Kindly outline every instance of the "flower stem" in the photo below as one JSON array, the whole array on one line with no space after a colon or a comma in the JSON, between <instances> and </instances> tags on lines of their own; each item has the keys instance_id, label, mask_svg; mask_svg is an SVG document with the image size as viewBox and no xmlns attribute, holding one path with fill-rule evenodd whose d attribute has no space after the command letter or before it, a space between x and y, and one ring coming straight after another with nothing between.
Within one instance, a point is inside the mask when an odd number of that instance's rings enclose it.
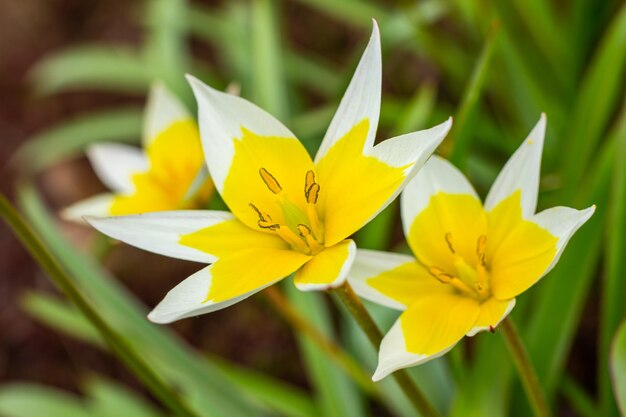
<instances>
[{"instance_id":1,"label":"flower stem","mask_svg":"<svg viewBox=\"0 0 626 417\"><path fill-rule=\"evenodd\" d=\"M378 349L383 337L382 333L361 301L347 282L341 286L332 290L336 294L366 335L375 348ZM419 413L424 417L438 417L440 416L417 386L409 377L407 373L403 370L398 370L393 375L396 381L404 393Z\"/></svg>"},{"instance_id":2,"label":"flower stem","mask_svg":"<svg viewBox=\"0 0 626 417\"><path fill-rule=\"evenodd\" d=\"M262 293L270 302L272 306L291 326L307 336L334 361L367 393L375 397L380 397L379 390L361 366L351 357L335 343L325 335L300 313L281 292L276 286L270 286Z\"/></svg>"},{"instance_id":3,"label":"flower stem","mask_svg":"<svg viewBox=\"0 0 626 417\"><path fill-rule=\"evenodd\" d=\"M538 417L551 417L551 413L536 373L514 323L511 319L507 317L501 323L499 327L502 328L502 333L505 339L507 347L512 357L534 413Z\"/></svg>"}]
</instances>

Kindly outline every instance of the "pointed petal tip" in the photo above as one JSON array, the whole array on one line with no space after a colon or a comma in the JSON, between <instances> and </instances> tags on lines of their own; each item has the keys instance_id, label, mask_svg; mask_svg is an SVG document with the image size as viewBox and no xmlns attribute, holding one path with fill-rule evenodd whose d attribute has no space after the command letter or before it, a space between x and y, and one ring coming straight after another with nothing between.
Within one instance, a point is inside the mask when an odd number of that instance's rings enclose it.
<instances>
[{"instance_id":1,"label":"pointed petal tip","mask_svg":"<svg viewBox=\"0 0 626 417\"><path fill-rule=\"evenodd\" d=\"M538 141L542 143L545 136L547 121L546 114L542 112L538 121L531 131L529 135L529 139L533 141Z\"/></svg>"},{"instance_id":2,"label":"pointed petal tip","mask_svg":"<svg viewBox=\"0 0 626 417\"><path fill-rule=\"evenodd\" d=\"M163 80L157 78L152 81L150 85L149 90L148 97L169 92L169 90Z\"/></svg>"},{"instance_id":3,"label":"pointed petal tip","mask_svg":"<svg viewBox=\"0 0 626 417\"><path fill-rule=\"evenodd\" d=\"M373 38L375 34L379 39L380 35L380 32L378 23L376 19L374 18L372 18L372 36Z\"/></svg>"},{"instance_id":4,"label":"pointed petal tip","mask_svg":"<svg viewBox=\"0 0 626 417\"><path fill-rule=\"evenodd\" d=\"M205 92L205 91L210 92L211 88L195 76L191 74L187 73L185 77L190 85L194 93L194 94L198 94L200 91Z\"/></svg>"},{"instance_id":5,"label":"pointed petal tip","mask_svg":"<svg viewBox=\"0 0 626 417\"><path fill-rule=\"evenodd\" d=\"M393 372L383 368L379 365L376 369L372 377L372 381L374 382L378 382L380 381Z\"/></svg>"},{"instance_id":6,"label":"pointed petal tip","mask_svg":"<svg viewBox=\"0 0 626 417\"><path fill-rule=\"evenodd\" d=\"M159 306L157 305L147 316L148 320L153 323L158 324L167 324L172 322L172 320L167 320L169 319L165 316L161 315L158 310Z\"/></svg>"},{"instance_id":7,"label":"pointed petal tip","mask_svg":"<svg viewBox=\"0 0 626 417\"><path fill-rule=\"evenodd\" d=\"M595 212L596 208L597 208L596 204L593 204L593 205L583 210L582 211L583 222L584 222L588 221Z\"/></svg>"}]
</instances>

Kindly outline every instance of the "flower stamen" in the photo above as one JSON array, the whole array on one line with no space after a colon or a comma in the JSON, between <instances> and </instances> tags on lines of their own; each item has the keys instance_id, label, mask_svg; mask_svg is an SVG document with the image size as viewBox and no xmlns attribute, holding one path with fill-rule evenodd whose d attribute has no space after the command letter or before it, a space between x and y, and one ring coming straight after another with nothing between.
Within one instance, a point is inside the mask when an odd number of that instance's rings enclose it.
<instances>
[{"instance_id":1,"label":"flower stamen","mask_svg":"<svg viewBox=\"0 0 626 417\"><path fill-rule=\"evenodd\" d=\"M282 188L278 182L273 175L268 172L265 168L260 168L259 173L261 177L265 184L271 192L275 194L279 194L282 190Z\"/></svg>"},{"instance_id":2,"label":"flower stamen","mask_svg":"<svg viewBox=\"0 0 626 417\"><path fill-rule=\"evenodd\" d=\"M451 232L447 232L445 235L445 240L447 244L450 251L454 254L455 254L455 251L453 247L452 240L452 236Z\"/></svg>"},{"instance_id":3,"label":"flower stamen","mask_svg":"<svg viewBox=\"0 0 626 417\"><path fill-rule=\"evenodd\" d=\"M318 253L324 249L323 240L323 228L317 213L315 205L317 203L320 187L315 181L315 173L311 170L306 173L304 190L306 202L306 211L299 205L290 200L287 194L273 175L264 168L259 168L259 174L267 187L272 193L277 195L277 202L282 210L284 218L282 222L274 222L269 214L262 212L253 203L249 204L259 218L257 225L261 228L276 232L293 249L310 255Z\"/></svg>"}]
</instances>

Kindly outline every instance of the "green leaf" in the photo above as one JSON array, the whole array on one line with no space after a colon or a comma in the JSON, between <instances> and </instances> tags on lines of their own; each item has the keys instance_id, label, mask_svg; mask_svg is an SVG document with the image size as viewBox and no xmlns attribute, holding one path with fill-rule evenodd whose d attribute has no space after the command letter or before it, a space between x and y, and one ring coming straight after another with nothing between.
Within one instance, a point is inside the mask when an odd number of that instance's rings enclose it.
<instances>
[{"instance_id":1,"label":"green leaf","mask_svg":"<svg viewBox=\"0 0 626 417\"><path fill-rule=\"evenodd\" d=\"M498 25L494 23L475 66L470 79L464 91L462 100L456 115L455 123L448 139L453 144L453 148L450 158L452 162L462 170L465 170L467 157L470 146L470 141L472 137L468 131L471 126L469 122L472 114L481 96L490 66L495 44L499 30Z\"/></svg>"},{"instance_id":2,"label":"green leaf","mask_svg":"<svg viewBox=\"0 0 626 417\"><path fill-rule=\"evenodd\" d=\"M594 401L585 390L583 387L576 383L572 378L565 376L561 384L561 393L566 399L568 401L568 405L581 417L594 417L598 415L601 415Z\"/></svg>"},{"instance_id":3,"label":"green leaf","mask_svg":"<svg viewBox=\"0 0 626 417\"><path fill-rule=\"evenodd\" d=\"M263 412L252 405L251 400L242 394L239 388L226 379L214 365L202 358L169 332L167 328L154 325L147 321L145 309L86 253L79 253L60 233L43 206L39 197L32 188L23 186L18 191L20 202L27 216L47 246L67 270L77 286L86 294L100 313L128 342L136 351L141 352L146 359L158 372L178 387L184 396L203 417L231 417L264 416Z\"/></svg>"},{"instance_id":4,"label":"green leaf","mask_svg":"<svg viewBox=\"0 0 626 417\"><path fill-rule=\"evenodd\" d=\"M320 415L320 411L307 393L298 388L293 387L281 381L256 371L242 367L215 356L210 356L211 361L215 363L224 373L224 375L243 389L248 392L263 405L287 417L315 417Z\"/></svg>"},{"instance_id":5,"label":"green leaf","mask_svg":"<svg viewBox=\"0 0 626 417\"><path fill-rule=\"evenodd\" d=\"M250 83L252 69L250 56L251 50L248 40L248 27L249 13L245 4L237 2L230 2L225 5L223 11L196 4L191 5L188 14L187 29L189 33L211 44L217 49L228 74L228 82L235 81L245 86Z\"/></svg>"},{"instance_id":6,"label":"green leaf","mask_svg":"<svg viewBox=\"0 0 626 417\"><path fill-rule=\"evenodd\" d=\"M86 408L84 403L77 397L55 389L43 387L32 384L11 384L0 387L0 414L4 417L92 417Z\"/></svg>"},{"instance_id":7,"label":"green leaf","mask_svg":"<svg viewBox=\"0 0 626 417\"><path fill-rule=\"evenodd\" d=\"M626 292L626 260L624 256L626 248L626 167L624 163L626 159L626 107L624 107L617 124L612 140L617 141L612 163L613 168L611 186L607 207L608 215L606 226L606 245L602 293L601 316L598 361L600 397L602 415L617 414L614 403L609 375L609 356L610 343L620 322L626 315L626 309L623 296Z\"/></svg>"},{"instance_id":8,"label":"green leaf","mask_svg":"<svg viewBox=\"0 0 626 417\"><path fill-rule=\"evenodd\" d=\"M623 322L619 328L615 336L611 350L611 364L610 362L612 377L614 394L622 416L626 416L626 322Z\"/></svg>"},{"instance_id":9,"label":"green leaf","mask_svg":"<svg viewBox=\"0 0 626 417\"><path fill-rule=\"evenodd\" d=\"M98 113L80 117L63 123L33 137L20 148L12 161L21 172L28 175L35 174L57 163L80 154L90 144L105 141L139 142L142 129L142 112L135 108L125 108L117 110L109 110Z\"/></svg>"},{"instance_id":10,"label":"green leaf","mask_svg":"<svg viewBox=\"0 0 626 417\"><path fill-rule=\"evenodd\" d=\"M304 335L296 335L310 381L313 385L323 417L362 417L365 413L362 401L352 381L334 364L328 359L323 351ZM291 282L287 282L286 286L288 295L293 304L309 318L312 323L316 326L328 337L332 339L332 321L328 310L321 295L309 292L305 293L297 290Z\"/></svg>"},{"instance_id":11,"label":"green leaf","mask_svg":"<svg viewBox=\"0 0 626 417\"><path fill-rule=\"evenodd\" d=\"M183 76L191 69L189 52L187 48L186 35L187 6L185 0L148 0L146 4L147 34L144 49L145 62L152 78L163 80L176 95L187 104L188 108L194 108L195 104L191 90Z\"/></svg>"},{"instance_id":12,"label":"green leaf","mask_svg":"<svg viewBox=\"0 0 626 417\"><path fill-rule=\"evenodd\" d=\"M285 123L289 116L286 86L284 80L281 46L279 39L279 30L277 3L271 0L257 0L252 3L252 19L251 36L252 52L253 78L253 92L252 97L254 102L259 104L265 109Z\"/></svg>"},{"instance_id":13,"label":"green leaf","mask_svg":"<svg viewBox=\"0 0 626 417\"><path fill-rule=\"evenodd\" d=\"M21 305L28 313L43 324L83 341L105 347L100 335L87 319L78 312L72 305L57 298L44 293L30 292L23 297Z\"/></svg>"},{"instance_id":14,"label":"green leaf","mask_svg":"<svg viewBox=\"0 0 626 417\"><path fill-rule=\"evenodd\" d=\"M84 385L84 391L89 398L89 408L92 416L94 414L98 417L119 417L121 413L125 416L140 417L163 417L163 414L154 409L154 407L123 386L103 378L94 376L89 378Z\"/></svg>"},{"instance_id":15,"label":"green leaf","mask_svg":"<svg viewBox=\"0 0 626 417\"><path fill-rule=\"evenodd\" d=\"M607 201L617 140L617 136L613 135L605 144L596 162L591 169L588 188L579 186L581 190L575 207L582 208L599 202L595 214L573 237L554 270L544 278L545 282L537 289L539 293L534 305L532 318L525 333L528 348L540 378L546 388L548 397L552 397L556 390L557 384L563 371L569 351L589 293L601 252L603 229L602 225L606 222L608 207L600 202Z\"/></svg>"},{"instance_id":16,"label":"green leaf","mask_svg":"<svg viewBox=\"0 0 626 417\"><path fill-rule=\"evenodd\" d=\"M278 380L253 370L238 366L211 354L208 359L216 365L227 379L252 398L260 407L265 408L269 411L276 411L287 417L316 417L319 412L307 393ZM29 313L42 323L77 339L104 347L98 334L88 321L70 305L51 296L43 294L31 293L24 300L23 304ZM99 379L88 380L87 391L97 398L98 394L114 396L115 392L108 393L115 388L106 382ZM104 408L104 417L116 417L108 411L104 404L99 408Z\"/></svg>"},{"instance_id":17,"label":"green leaf","mask_svg":"<svg viewBox=\"0 0 626 417\"><path fill-rule=\"evenodd\" d=\"M396 136L427 128L427 121L431 118L437 96L437 89L435 85L430 83L424 83L405 105L403 110L397 116L392 131L391 136Z\"/></svg>"},{"instance_id":18,"label":"green leaf","mask_svg":"<svg viewBox=\"0 0 626 417\"><path fill-rule=\"evenodd\" d=\"M83 89L97 89L107 91L116 91L125 93L144 94L150 84L152 78L143 61L135 51L118 47L100 46L83 46L60 51L45 58L36 65L30 74L30 78L36 93L46 95Z\"/></svg>"},{"instance_id":19,"label":"green leaf","mask_svg":"<svg viewBox=\"0 0 626 417\"><path fill-rule=\"evenodd\" d=\"M98 331L107 344L111 351L168 409L181 417L196 417L196 415L170 386L148 364L143 356L139 355L117 331L101 315L80 290L67 272L46 248L39 237L4 196L0 194L0 215L15 235L59 290L67 297Z\"/></svg>"},{"instance_id":20,"label":"green leaf","mask_svg":"<svg viewBox=\"0 0 626 417\"><path fill-rule=\"evenodd\" d=\"M601 139L624 91L624 72L626 68L626 5L623 5L607 29L586 73L579 91L570 120L564 157L561 158L566 195L570 196L575 193L583 176L588 172L588 164L594 154L594 150Z\"/></svg>"}]
</instances>

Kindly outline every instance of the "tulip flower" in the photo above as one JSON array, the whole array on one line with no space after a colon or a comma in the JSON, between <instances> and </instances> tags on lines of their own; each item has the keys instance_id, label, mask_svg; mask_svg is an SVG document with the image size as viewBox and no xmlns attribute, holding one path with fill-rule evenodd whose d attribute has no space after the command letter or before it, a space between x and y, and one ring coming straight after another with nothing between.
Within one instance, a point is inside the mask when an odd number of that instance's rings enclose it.
<instances>
[{"instance_id":1,"label":"tulip flower","mask_svg":"<svg viewBox=\"0 0 626 417\"><path fill-rule=\"evenodd\" d=\"M61 214L66 219L79 221L86 215L102 216L113 215L124 215L158 211L191 208L198 208L209 200L214 188L203 166L204 162L198 128L196 122L176 97L160 84L155 84L151 90L146 108L144 123L143 149L119 143L99 143L88 147L86 154L98 177L112 191L92 197L68 207Z\"/></svg>"},{"instance_id":2,"label":"tulip flower","mask_svg":"<svg viewBox=\"0 0 626 417\"><path fill-rule=\"evenodd\" d=\"M571 237L593 214L595 207L579 210L566 207L555 207L536 213L541 157L546 123L544 115L498 176L483 204L472 186L459 170L442 158L432 157L407 186L401 197L401 213L405 235L414 256L366 250L359 250L348 281L357 294L366 299L402 311L401 315L383 339L380 347L378 367L372 379L379 380L398 369L420 364L445 354L464 336L472 336L481 331L494 329L512 310L517 296L526 291L554 267Z\"/></svg>"},{"instance_id":3,"label":"tulip flower","mask_svg":"<svg viewBox=\"0 0 626 417\"><path fill-rule=\"evenodd\" d=\"M355 244L349 237L389 204L400 192L443 139L450 128L450 120L428 130L406 134L374 144L379 115L381 90L381 55L378 28L374 25L372 36L348 88L313 160L298 139L282 124L263 110L242 98L212 89L193 77L189 78L198 103L200 129L206 162L215 185L230 211L175 211L88 220L91 224L105 234L144 249L168 256L211 264L188 278L171 290L149 316L152 321L164 323L217 310L238 302L294 273L294 284L301 290L326 290L343 284L356 252Z\"/></svg>"}]
</instances>

